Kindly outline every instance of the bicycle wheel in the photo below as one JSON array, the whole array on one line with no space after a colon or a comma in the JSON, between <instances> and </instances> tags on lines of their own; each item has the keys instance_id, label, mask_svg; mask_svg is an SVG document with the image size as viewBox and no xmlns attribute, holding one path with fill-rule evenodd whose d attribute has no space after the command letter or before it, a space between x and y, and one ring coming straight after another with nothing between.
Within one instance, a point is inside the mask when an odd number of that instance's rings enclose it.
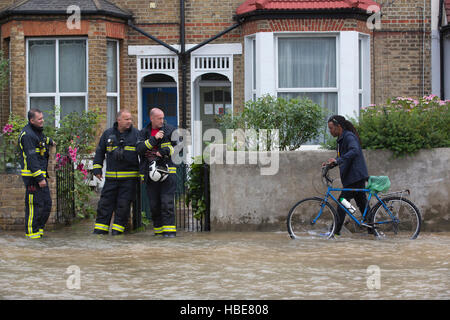
<instances>
[{"instance_id":1,"label":"bicycle wheel","mask_svg":"<svg viewBox=\"0 0 450 320\"><path fill-rule=\"evenodd\" d=\"M405 238L416 239L419 234L421 226L421 214L417 207L409 200L396 196L395 196L382 199L388 208L390 213L384 207L380 201L373 207L372 222L375 227L375 233L378 237L397 238Z\"/></svg>"},{"instance_id":2,"label":"bicycle wheel","mask_svg":"<svg viewBox=\"0 0 450 320\"><path fill-rule=\"evenodd\" d=\"M313 237L330 238L334 235L336 215L334 208L329 203L325 203L323 207L323 199L316 197L312 198L308 198L300 201L296 204L293 207L289 212L287 219L287 227L290 237L294 239L301 237Z\"/></svg>"}]
</instances>

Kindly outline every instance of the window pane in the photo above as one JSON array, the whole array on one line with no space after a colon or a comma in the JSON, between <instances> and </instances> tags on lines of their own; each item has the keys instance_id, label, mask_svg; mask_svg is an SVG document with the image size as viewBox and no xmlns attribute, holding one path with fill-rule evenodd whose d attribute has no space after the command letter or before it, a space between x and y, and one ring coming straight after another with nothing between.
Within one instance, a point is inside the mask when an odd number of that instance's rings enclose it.
<instances>
[{"instance_id":1,"label":"window pane","mask_svg":"<svg viewBox=\"0 0 450 320\"><path fill-rule=\"evenodd\" d=\"M59 73L60 79L59 78L60 92L86 92L86 40L61 40L59 43Z\"/></svg>"},{"instance_id":2,"label":"window pane","mask_svg":"<svg viewBox=\"0 0 450 320\"><path fill-rule=\"evenodd\" d=\"M81 113L86 110L85 109L85 97L62 97L60 98L61 108L61 119L73 112Z\"/></svg>"},{"instance_id":3,"label":"window pane","mask_svg":"<svg viewBox=\"0 0 450 320\"><path fill-rule=\"evenodd\" d=\"M117 43L113 41L108 41L107 44L107 92L112 92L116 93L117 91Z\"/></svg>"},{"instance_id":4,"label":"window pane","mask_svg":"<svg viewBox=\"0 0 450 320\"><path fill-rule=\"evenodd\" d=\"M109 128L113 127L115 120L116 122L117 108L117 98L115 97L107 97L107 124L108 128Z\"/></svg>"},{"instance_id":5,"label":"window pane","mask_svg":"<svg viewBox=\"0 0 450 320\"><path fill-rule=\"evenodd\" d=\"M34 41L29 41L29 91L31 93L56 92L56 76L55 47L55 41L48 40L42 41L32 40Z\"/></svg>"},{"instance_id":6,"label":"window pane","mask_svg":"<svg viewBox=\"0 0 450 320\"><path fill-rule=\"evenodd\" d=\"M316 38L279 38L278 45L278 66L279 88L307 88L336 87L336 38L332 37Z\"/></svg>"},{"instance_id":7,"label":"window pane","mask_svg":"<svg viewBox=\"0 0 450 320\"><path fill-rule=\"evenodd\" d=\"M55 116L54 111L55 102L54 97L31 97L30 100L30 109L35 108L36 108L42 111L44 115L44 121L45 119L47 125L54 125L54 120ZM54 118L50 121L47 120L51 120L48 118Z\"/></svg>"}]
</instances>

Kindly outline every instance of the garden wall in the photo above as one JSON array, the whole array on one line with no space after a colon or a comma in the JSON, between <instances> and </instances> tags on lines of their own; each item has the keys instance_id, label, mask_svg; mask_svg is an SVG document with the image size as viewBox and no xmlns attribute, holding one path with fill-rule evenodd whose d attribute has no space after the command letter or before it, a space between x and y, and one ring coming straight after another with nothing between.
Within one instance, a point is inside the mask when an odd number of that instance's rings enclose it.
<instances>
[{"instance_id":1,"label":"garden wall","mask_svg":"<svg viewBox=\"0 0 450 320\"><path fill-rule=\"evenodd\" d=\"M0 230L25 230L25 226L24 222L25 216L25 189L23 181L19 173L0 173ZM55 164L54 160L49 160L48 172L50 179L48 180L53 204L51 213L45 229L47 230L52 229L56 226L56 206L57 202L56 197L56 183ZM50 155L51 153L50 159L55 159L55 148L51 146Z\"/></svg>"},{"instance_id":2,"label":"garden wall","mask_svg":"<svg viewBox=\"0 0 450 320\"><path fill-rule=\"evenodd\" d=\"M315 150L307 151L279 152L279 169L275 175L262 175L260 170L269 167L259 164L249 164L247 153L246 164L233 164L230 157L223 156L223 164L211 164L210 170L211 210L211 231L218 231L224 230L233 231L286 231L286 219L289 209L302 198L318 195L320 191L326 191L320 182L321 163L329 158L337 156L335 151ZM391 181L391 187L390 191L410 189L411 193L410 199L417 205L421 212L424 221L422 231L450 231L450 183L448 165L450 161L450 147L429 150L421 150L418 154L399 159L393 159L391 151L375 150L365 150L364 152L370 175L388 175ZM339 177L338 168L332 170L332 176ZM339 179L333 186L341 186ZM277 166L272 164L272 171ZM275 161L274 154L271 162Z\"/></svg>"}]
</instances>

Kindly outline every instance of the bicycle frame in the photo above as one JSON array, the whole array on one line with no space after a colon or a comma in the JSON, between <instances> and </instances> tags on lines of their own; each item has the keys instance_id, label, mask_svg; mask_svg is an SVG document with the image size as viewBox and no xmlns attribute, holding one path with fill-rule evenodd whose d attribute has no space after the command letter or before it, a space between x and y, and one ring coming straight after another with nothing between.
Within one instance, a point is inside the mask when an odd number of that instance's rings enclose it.
<instances>
[{"instance_id":1,"label":"bicycle frame","mask_svg":"<svg viewBox=\"0 0 450 320\"><path fill-rule=\"evenodd\" d=\"M347 215L349 215L354 222L359 226L374 227L364 223L364 221L368 212L369 203L373 195L375 196L377 200L381 203L391 217L392 221L380 222L376 224L386 223L390 223L397 220L387 206L382 200L376 193L372 193L370 189L362 189L340 188L334 188L329 186L326 194L323 200L324 202L320 211L321 211L325 205L325 203L329 203L328 199L330 198L345 211ZM367 200L366 206L362 215L361 220L358 220L346 207L341 204L331 192L335 191L345 191L360 192L364 192L369 193ZM317 218L319 218L322 212L320 212Z\"/></svg>"}]
</instances>

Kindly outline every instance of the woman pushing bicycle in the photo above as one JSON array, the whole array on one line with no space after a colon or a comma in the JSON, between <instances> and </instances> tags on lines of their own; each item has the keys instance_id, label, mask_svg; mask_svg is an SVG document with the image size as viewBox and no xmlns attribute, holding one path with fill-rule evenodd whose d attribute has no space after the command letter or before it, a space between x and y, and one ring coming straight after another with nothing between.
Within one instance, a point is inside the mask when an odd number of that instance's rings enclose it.
<instances>
[{"instance_id":1,"label":"woman pushing bicycle","mask_svg":"<svg viewBox=\"0 0 450 320\"><path fill-rule=\"evenodd\" d=\"M328 126L330 133L333 137L337 137L337 157L329 159L323 166L328 165L339 165L341 181L344 188L353 189L364 189L367 181L369 177L367 167L362 150L359 135L356 129L351 122L347 120L342 116L334 115L328 119ZM367 203L366 192L342 191L339 197L339 202L343 199L349 201L354 198L361 213L364 212ZM337 206L337 220L334 234L339 235L345 219L346 213L342 207ZM369 227L369 233L374 232Z\"/></svg>"}]
</instances>

